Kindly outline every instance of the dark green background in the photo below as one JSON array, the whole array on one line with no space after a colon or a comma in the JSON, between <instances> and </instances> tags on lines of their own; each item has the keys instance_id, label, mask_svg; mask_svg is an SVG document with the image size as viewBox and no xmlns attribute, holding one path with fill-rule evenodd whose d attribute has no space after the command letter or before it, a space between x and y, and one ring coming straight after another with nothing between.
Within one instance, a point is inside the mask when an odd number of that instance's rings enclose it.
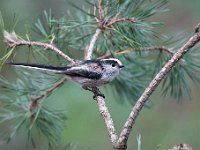
<instances>
[{"instance_id":1,"label":"dark green background","mask_svg":"<svg viewBox=\"0 0 200 150\"><path fill-rule=\"evenodd\" d=\"M152 96L153 104L151 109L144 108L137 120L129 139L129 150L135 149L137 145L136 137L141 133L142 139L142 150L166 150L170 148L175 144L180 143L186 143L192 146L194 150L200 148L200 115L199 117L200 109L200 89L191 84L192 92L192 97L190 100L186 98L179 103L176 102L175 99L162 97L158 88ZM90 93L82 89L78 86L70 82L61 88L60 88L46 100L45 103L51 102L53 107L54 106L66 109L69 119L66 123L66 129L63 131L61 144L71 142L79 144L78 149L102 150L104 149L108 150L112 149L106 130L105 126L98 111L98 108ZM63 0L0 0L0 10L5 21L5 25L6 29L11 29L13 25L13 16L15 15L19 21L15 29L16 33L21 34L25 33L24 28L26 24L31 25L38 17L42 15L44 10L52 9L52 11L58 18L71 8L68 3ZM166 24L163 28L159 28L158 31L171 35L177 35L182 32L186 35L190 35L194 32L194 27L200 20L200 0L172 0L168 5L170 10L165 13L158 14L152 19L155 21L162 21ZM106 99L118 131L120 131L132 107L127 103L123 105L118 104L114 99L112 93L106 92ZM0 150L10 150L27 149L26 145L26 141L22 134L12 140L12 142L7 145L1 145ZM2 35L0 36L0 55L2 55L5 50L5 45L2 44ZM6 76L12 76L7 69L3 68L2 74ZM81 1L77 3L81 4Z\"/></svg>"}]
</instances>

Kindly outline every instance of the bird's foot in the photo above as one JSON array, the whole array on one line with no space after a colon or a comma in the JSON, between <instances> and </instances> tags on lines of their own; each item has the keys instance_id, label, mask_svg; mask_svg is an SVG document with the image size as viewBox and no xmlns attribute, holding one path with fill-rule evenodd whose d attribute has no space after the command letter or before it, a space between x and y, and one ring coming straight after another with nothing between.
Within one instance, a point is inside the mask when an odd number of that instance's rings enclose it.
<instances>
[{"instance_id":1,"label":"bird's foot","mask_svg":"<svg viewBox=\"0 0 200 150\"><path fill-rule=\"evenodd\" d=\"M93 99L94 99L95 101L98 96L105 98L105 95L102 93L101 92L97 87L90 87L92 88L87 87L83 87L83 89L88 90L94 93Z\"/></svg>"},{"instance_id":2,"label":"bird's foot","mask_svg":"<svg viewBox=\"0 0 200 150\"><path fill-rule=\"evenodd\" d=\"M101 92L97 87L97 90L93 91L94 95L93 98L95 101L98 96L105 98L105 95L102 93Z\"/></svg>"}]
</instances>

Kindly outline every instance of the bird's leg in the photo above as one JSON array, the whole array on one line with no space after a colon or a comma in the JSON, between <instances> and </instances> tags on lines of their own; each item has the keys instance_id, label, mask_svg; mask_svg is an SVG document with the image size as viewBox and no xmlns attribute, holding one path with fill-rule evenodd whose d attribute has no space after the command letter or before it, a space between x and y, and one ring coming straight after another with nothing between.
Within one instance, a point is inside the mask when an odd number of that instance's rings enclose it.
<instances>
[{"instance_id":1,"label":"bird's leg","mask_svg":"<svg viewBox=\"0 0 200 150\"><path fill-rule=\"evenodd\" d=\"M100 92L102 91L98 90L100 89L96 87L92 87L93 92L94 94L93 99L96 99L97 95L98 96L105 98L104 94Z\"/></svg>"},{"instance_id":2,"label":"bird's leg","mask_svg":"<svg viewBox=\"0 0 200 150\"><path fill-rule=\"evenodd\" d=\"M97 87L92 87L90 88L86 86L83 86L83 89L88 90L94 93L93 99L95 100L97 96L101 96L101 97L105 98L104 94L102 93L101 92Z\"/></svg>"}]
</instances>

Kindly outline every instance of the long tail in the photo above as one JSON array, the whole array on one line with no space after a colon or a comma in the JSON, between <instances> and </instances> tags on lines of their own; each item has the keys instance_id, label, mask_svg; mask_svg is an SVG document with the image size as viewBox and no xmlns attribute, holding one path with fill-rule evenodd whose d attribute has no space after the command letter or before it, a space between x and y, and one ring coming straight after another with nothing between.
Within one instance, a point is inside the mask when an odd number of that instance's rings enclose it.
<instances>
[{"instance_id":1,"label":"long tail","mask_svg":"<svg viewBox=\"0 0 200 150\"><path fill-rule=\"evenodd\" d=\"M67 69L71 68L68 66L58 67L46 65L36 64L19 63L9 62L6 63L10 65L17 66L27 68L42 70L46 71L50 71L56 73L64 73Z\"/></svg>"}]
</instances>

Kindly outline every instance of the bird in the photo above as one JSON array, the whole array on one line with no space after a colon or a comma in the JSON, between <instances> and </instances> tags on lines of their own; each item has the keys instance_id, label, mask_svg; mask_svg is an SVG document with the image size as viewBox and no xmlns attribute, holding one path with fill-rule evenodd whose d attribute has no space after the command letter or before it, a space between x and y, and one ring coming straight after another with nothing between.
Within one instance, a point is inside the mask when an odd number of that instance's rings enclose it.
<instances>
[{"instance_id":1,"label":"bird","mask_svg":"<svg viewBox=\"0 0 200 150\"><path fill-rule=\"evenodd\" d=\"M120 60L115 58L110 58L106 59L94 59L82 61L77 61L77 63L71 64L69 64L65 66L53 66L41 64L24 63L12 62L7 62L7 64L14 66L27 68L41 70L57 73L55 74L63 74L67 77L66 78L71 80L81 85L83 89L88 90L94 93L94 98L98 96L101 96L105 98L105 97L100 91L97 87L104 85L111 82L119 73L120 71L124 66Z\"/></svg>"}]
</instances>

